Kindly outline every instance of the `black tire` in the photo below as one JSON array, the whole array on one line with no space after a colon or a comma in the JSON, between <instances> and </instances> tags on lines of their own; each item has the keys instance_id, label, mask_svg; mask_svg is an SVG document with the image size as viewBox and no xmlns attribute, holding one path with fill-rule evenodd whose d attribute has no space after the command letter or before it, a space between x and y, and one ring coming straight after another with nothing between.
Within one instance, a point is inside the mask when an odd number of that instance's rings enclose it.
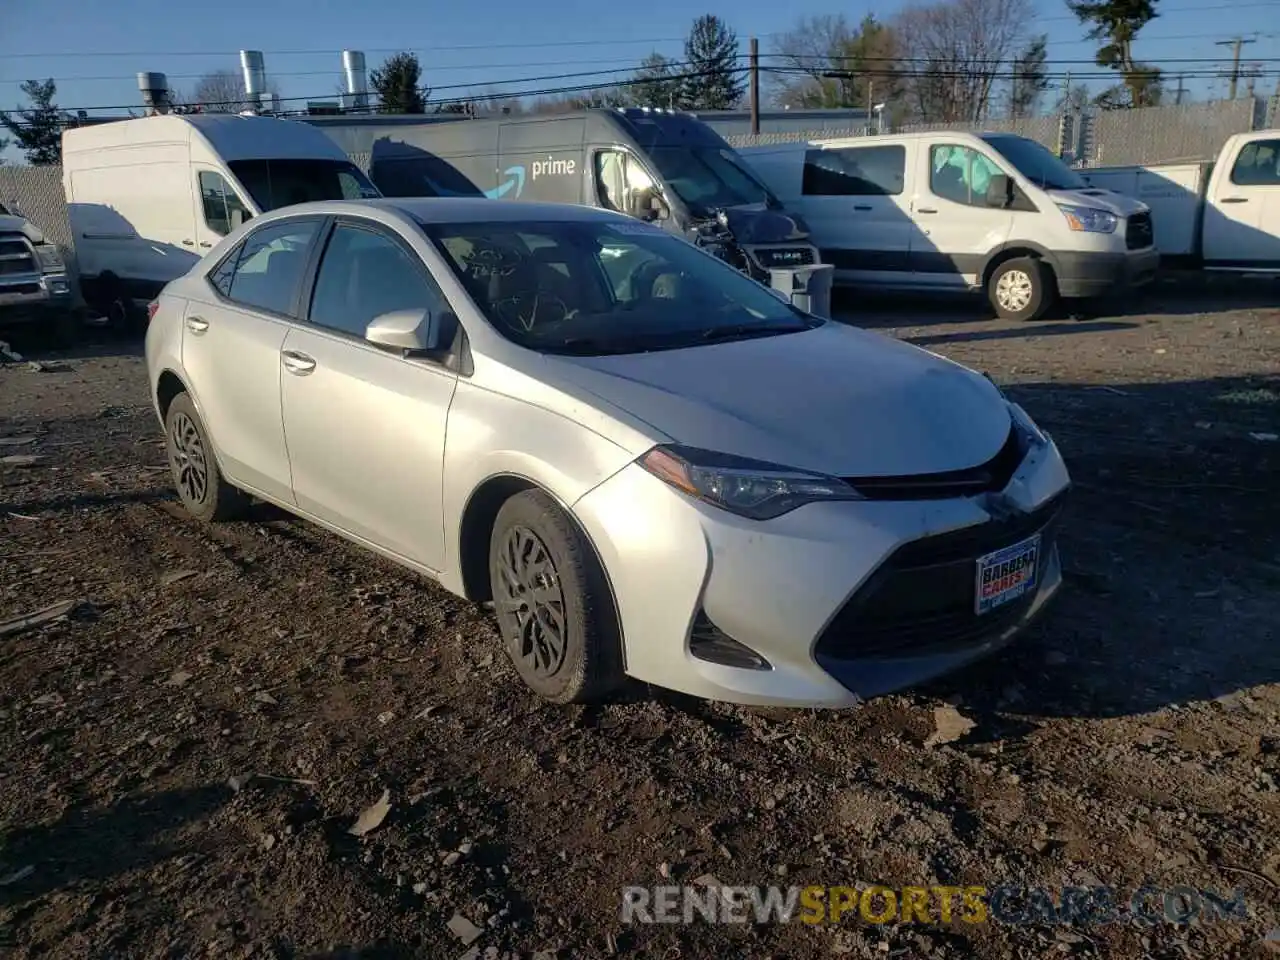
<instances>
[{"instance_id":1,"label":"black tire","mask_svg":"<svg viewBox=\"0 0 1280 960\"><path fill-rule=\"evenodd\" d=\"M539 490L526 490L508 499L498 512L490 538L489 565L491 587L504 649L523 682L540 697L555 703L588 702L602 699L619 686L623 678L620 636L608 584L594 550L578 527L550 496ZM539 591L544 599L534 599L534 591Z\"/></svg>"},{"instance_id":2,"label":"black tire","mask_svg":"<svg viewBox=\"0 0 1280 960\"><path fill-rule=\"evenodd\" d=\"M1018 321L1031 321L1041 318L1052 304L1056 293L1051 271L1039 261L1031 258L1016 258L1001 263L992 271L987 283L987 295L990 303L999 318Z\"/></svg>"},{"instance_id":3,"label":"black tire","mask_svg":"<svg viewBox=\"0 0 1280 960\"><path fill-rule=\"evenodd\" d=\"M177 394L170 404L165 419L166 449L175 486L183 506L195 519L208 523L230 520L243 515L249 504L249 498L241 491L231 486L222 478L207 431L187 393Z\"/></svg>"},{"instance_id":4,"label":"black tire","mask_svg":"<svg viewBox=\"0 0 1280 960\"><path fill-rule=\"evenodd\" d=\"M74 348L79 343L83 329L83 324L79 313L72 310L60 310L53 316L51 328L52 338L59 349L65 350Z\"/></svg>"}]
</instances>

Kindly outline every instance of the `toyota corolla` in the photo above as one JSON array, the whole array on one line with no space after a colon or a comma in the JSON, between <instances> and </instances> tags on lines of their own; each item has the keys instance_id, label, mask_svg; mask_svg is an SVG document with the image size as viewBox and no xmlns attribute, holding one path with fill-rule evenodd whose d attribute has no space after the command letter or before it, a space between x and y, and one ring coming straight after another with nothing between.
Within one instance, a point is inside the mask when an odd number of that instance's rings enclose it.
<instances>
[{"instance_id":1,"label":"toyota corolla","mask_svg":"<svg viewBox=\"0 0 1280 960\"><path fill-rule=\"evenodd\" d=\"M588 207L457 199L330 202L285 208L245 223L153 302L145 350L153 396L180 500L202 522L232 519L253 499L266 500L436 581L452 593L493 605L505 649L523 682L556 703L600 697L629 677L703 697L749 704L840 707L940 675L1004 646L1037 616L1062 583L1056 536L1069 476L1054 442L986 377L913 346L805 313L711 255L642 222Z\"/></svg>"}]
</instances>

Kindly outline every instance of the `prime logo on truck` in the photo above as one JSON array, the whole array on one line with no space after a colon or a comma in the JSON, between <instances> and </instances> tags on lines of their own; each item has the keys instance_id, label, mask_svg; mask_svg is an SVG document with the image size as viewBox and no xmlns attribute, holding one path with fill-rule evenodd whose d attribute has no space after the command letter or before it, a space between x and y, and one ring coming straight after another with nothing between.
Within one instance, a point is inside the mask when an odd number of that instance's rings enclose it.
<instances>
[{"instance_id":1,"label":"prime logo on truck","mask_svg":"<svg viewBox=\"0 0 1280 960\"><path fill-rule=\"evenodd\" d=\"M484 196L492 199L560 202L596 206L622 212L689 239L765 283L778 280L772 274L781 270L803 275L821 263L803 220L788 210L717 133L692 115L643 109L593 109L564 115L440 121L418 117L307 117L350 154L370 154L370 177L386 196Z\"/></svg>"}]
</instances>

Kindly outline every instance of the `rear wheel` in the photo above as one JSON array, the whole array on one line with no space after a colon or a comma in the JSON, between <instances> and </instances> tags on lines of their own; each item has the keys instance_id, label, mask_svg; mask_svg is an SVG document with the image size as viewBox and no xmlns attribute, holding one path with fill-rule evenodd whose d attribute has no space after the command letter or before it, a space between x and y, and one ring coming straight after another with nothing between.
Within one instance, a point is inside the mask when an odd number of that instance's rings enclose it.
<instances>
[{"instance_id":1,"label":"rear wheel","mask_svg":"<svg viewBox=\"0 0 1280 960\"><path fill-rule=\"evenodd\" d=\"M188 394L184 392L177 395L170 404L165 418L166 444L172 474L179 497L187 511L195 518L204 522L215 522L233 519L243 514L250 502L244 493L228 484L222 477L206 430Z\"/></svg>"},{"instance_id":2,"label":"rear wheel","mask_svg":"<svg viewBox=\"0 0 1280 960\"><path fill-rule=\"evenodd\" d=\"M1041 318L1053 302L1054 288L1052 274L1040 261L1030 258L1015 258L1000 264L992 271L987 284L988 298L997 315L1002 319L1028 321Z\"/></svg>"},{"instance_id":3,"label":"rear wheel","mask_svg":"<svg viewBox=\"0 0 1280 960\"><path fill-rule=\"evenodd\" d=\"M539 490L528 490L511 497L499 510L490 539L489 565L492 594L505 650L523 682L543 699L558 703L583 702L603 698L622 681L620 639L606 578L591 546L573 521L550 496Z\"/></svg>"}]
</instances>

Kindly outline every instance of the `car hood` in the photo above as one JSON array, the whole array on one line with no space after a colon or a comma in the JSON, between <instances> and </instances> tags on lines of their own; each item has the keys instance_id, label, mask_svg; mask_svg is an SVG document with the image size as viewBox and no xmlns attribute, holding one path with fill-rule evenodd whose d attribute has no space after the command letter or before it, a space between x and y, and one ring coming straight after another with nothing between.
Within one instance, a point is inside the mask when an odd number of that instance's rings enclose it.
<instances>
[{"instance_id":1,"label":"car hood","mask_svg":"<svg viewBox=\"0 0 1280 960\"><path fill-rule=\"evenodd\" d=\"M883 336L831 322L810 331L684 349L605 357L548 357L553 368L563 379L635 417L678 443L838 476L896 476L974 468L995 456L1007 439L1011 424L1008 406L994 385L977 373L915 347Z\"/></svg>"},{"instance_id":2,"label":"car hood","mask_svg":"<svg viewBox=\"0 0 1280 960\"><path fill-rule=\"evenodd\" d=\"M1102 188L1090 187L1082 189L1070 190L1055 189L1047 191L1056 202L1100 209L1104 210L1117 216L1126 218L1136 213L1149 211L1148 205L1129 196Z\"/></svg>"},{"instance_id":3,"label":"car hood","mask_svg":"<svg viewBox=\"0 0 1280 960\"><path fill-rule=\"evenodd\" d=\"M0 232L7 233L22 233L33 243L39 244L44 242L44 236L37 228L23 217L10 215L0 215Z\"/></svg>"}]
</instances>

